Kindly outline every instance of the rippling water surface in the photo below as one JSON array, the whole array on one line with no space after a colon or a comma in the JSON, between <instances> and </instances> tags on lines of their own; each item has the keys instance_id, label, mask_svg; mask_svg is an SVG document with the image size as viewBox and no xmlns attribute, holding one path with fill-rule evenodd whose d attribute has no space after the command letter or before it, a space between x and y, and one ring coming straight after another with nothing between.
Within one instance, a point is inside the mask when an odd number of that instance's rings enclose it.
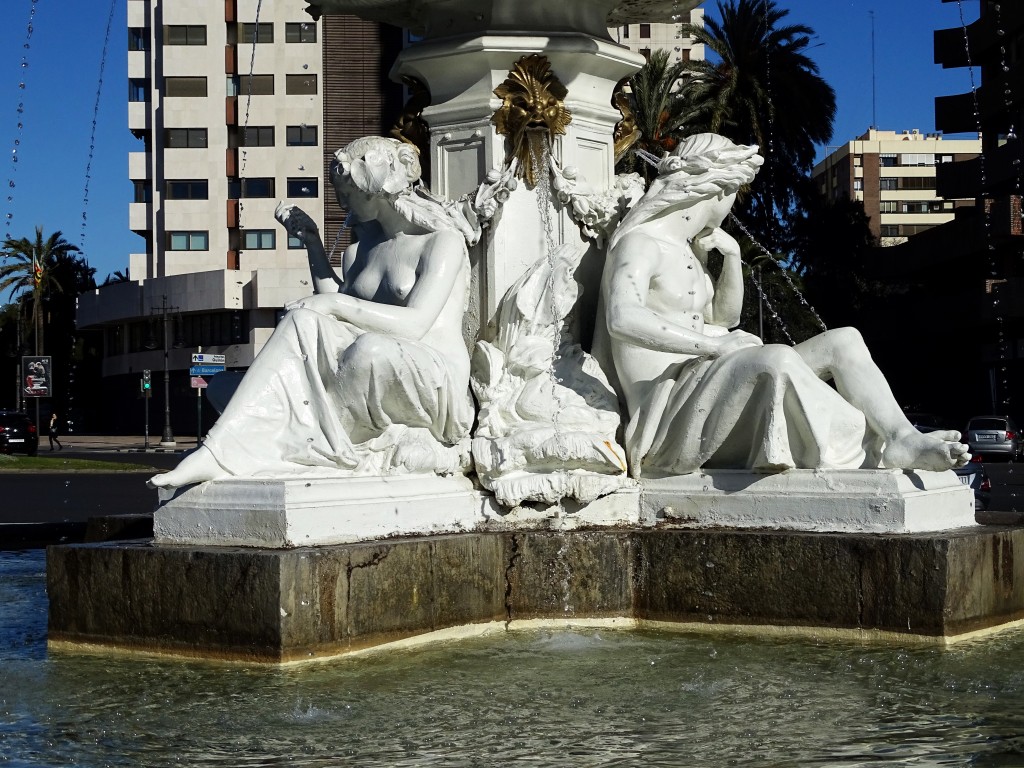
<instances>
[{"instance_id":1,"label":"rippling water surface","mask_svg":"<svg viewBox=\"0 0 1024 768\"><path fill-rule=\"evenodd\" d=\"M46 654L45 556L34 552L0 552L0 766L488 766L507 763L527 765L774 766L1024 766L1024 632L1013 631L946 649L619 631L524 632L283 669L171 661Z\"/></svg>"}]
</instances>

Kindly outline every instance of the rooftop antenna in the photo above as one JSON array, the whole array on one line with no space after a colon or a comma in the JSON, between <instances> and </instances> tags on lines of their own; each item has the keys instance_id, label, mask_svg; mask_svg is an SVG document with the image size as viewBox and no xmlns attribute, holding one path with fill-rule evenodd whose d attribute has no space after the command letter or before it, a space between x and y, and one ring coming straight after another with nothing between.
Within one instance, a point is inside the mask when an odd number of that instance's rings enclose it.
<instances>
[{"instance_id":1,"label":"rooftop antenna","mask_svg":"<svg viewBox=\"0 0 1024 768\"><path fill-rule=\"evenodd\" d=\"M871 61L872 83L872 128L877 129L876 102L876 77L875 44L875 13L872 9L868 11L871 21Z\"/></svg>"}]
</instances>

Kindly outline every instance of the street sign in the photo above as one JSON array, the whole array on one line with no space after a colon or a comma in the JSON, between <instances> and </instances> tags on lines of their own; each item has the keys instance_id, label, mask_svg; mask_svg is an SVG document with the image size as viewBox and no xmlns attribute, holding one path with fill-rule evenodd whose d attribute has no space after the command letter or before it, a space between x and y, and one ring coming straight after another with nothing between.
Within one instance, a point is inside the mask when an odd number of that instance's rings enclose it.
<instances>
[{"instance_id":1,"label":"street sign","mask_svg":"<svg viewBox=\"0 0 1024 768\"><path fill-rule=\"evenodd\" d=\"M190 372L190 376L208 376L223 372L226 367L222 364L218 365L210 364L204 364L202 365L192 365L189 370Z\"/></svg>"},{"instance_id":2,"label":"street sign","mask_svg":"<svg viewBox=\"0 0 1024 768\"><path fill-rule=\"evenodd\" d=\"M200 376L191 376L191 387L197 389L202 389L207 387L208 385L206 380Z\"/></svg>"},{"instance_id":3,"label":"street sign","mask_svg":"<svg viewBox=\"0 0 1024 768\"><path fill-rule=\"evenodd\" d=\"M27 397L49 397L51 393L51 386L52 358L48 356L23 356L22 361L22 396Z\"/></svg>"},{"instance_id":4,"label":"street sign","mask_svg":"<svg viewBox=\"0 0 1024 768\"><path fill-rule=\"evenodd\" d=\"M192 353L191 358L192 365L219 365L223 367L226 363L226 357L222 354Z\"/></svg>"}]
</instances>

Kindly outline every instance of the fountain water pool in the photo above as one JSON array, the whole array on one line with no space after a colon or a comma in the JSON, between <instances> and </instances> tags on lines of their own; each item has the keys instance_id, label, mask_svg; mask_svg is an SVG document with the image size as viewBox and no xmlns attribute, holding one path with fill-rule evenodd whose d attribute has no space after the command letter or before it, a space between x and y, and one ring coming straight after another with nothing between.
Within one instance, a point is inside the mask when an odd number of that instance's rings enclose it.
<instances>
[{"instance_id":1,"label":"fountain water pool","mask_svg":"<svg viewBox=\"0 0 1024 768\"><path fill-rule=\"evenodd\" d=\"M1018 766L1024 756L1024 631L1008 630L982 642L967 641L948 648L908 644L870 645L831 641L762 639L728 635L601 631L528 631L352 657L298 667L270 667L131 657L46 653L45 559L42 551L0 552L0 754L5 765L150 766L320 766L483 765L520 760L535 765L734 765L867 766L885 762L898 765Z\"/></svg>"}]
</instances>

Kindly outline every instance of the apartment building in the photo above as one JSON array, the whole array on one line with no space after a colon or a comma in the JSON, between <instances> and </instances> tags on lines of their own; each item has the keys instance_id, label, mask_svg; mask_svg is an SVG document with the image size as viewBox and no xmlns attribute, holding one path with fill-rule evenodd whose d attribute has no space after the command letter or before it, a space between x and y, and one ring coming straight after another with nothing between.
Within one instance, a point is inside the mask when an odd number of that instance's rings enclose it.
<instances>
[{"instance_id":1,"label":"apartment building","mask_svg":"<svg viewBox=\"0 0 1024 768\"><path fill-rule=\"evenodd\" d=\"M134 196L129 206L129 226L140 237L138 251L129 255L129 281L108 285L79 299L78 327L102 330L104 389L116 403L135 393L143 370L150 369L159 383L165 367L171 374L171 403L190 404L196 397L187 371L194 351L225 355L228 368L246 368L268 339L285 305L311 292L305 251L273 218L280 200L302 207L319 225L328 249L337 243L343 217L326 177L334 151L356 137L385 130L381 115L399 113L402 89L386 90L386 64L401 47L401 31L346 16L331 16L314 23L299 3L260 3L255 0L128 0L128 128L140 143L127 160ZM177 408L179 426L196 432L194 409Z\"/></svg>"},{"instance_id":2,"label":"apartment building","mask_svg":"<svg viewBox=\"0 0 1024 768\"><path fill-rule=\"evenodd\" d=\"M668 51L670 63L704 59L704 46L694 43L692 37L681 35L681 23L689 23L699 26L703 26L704 10L699 8L683 13L680 23L639 23L610 28L609 33L614 41L646 57L654 50L662 49Z\"/></svg>"},{"instance_id":3,"label":"apartment building","mask_svg":"<svg viewBox=\"0 0 1024 768\"><path fill-rule=\"evenodd\" d=\"M940 197L936 189L936 167L975 158L981 152L981 141L977 139L945 139L940 135L911 130L900 132L869 129L865 134L835 149L812 169L812 178L820 192L831 200L846 198L861 201L869 218L872 232L883 246L904 243L909 237L953 220L956 208L975 204L973 198L952 199Z\"/></svg>"}]
</instances>

